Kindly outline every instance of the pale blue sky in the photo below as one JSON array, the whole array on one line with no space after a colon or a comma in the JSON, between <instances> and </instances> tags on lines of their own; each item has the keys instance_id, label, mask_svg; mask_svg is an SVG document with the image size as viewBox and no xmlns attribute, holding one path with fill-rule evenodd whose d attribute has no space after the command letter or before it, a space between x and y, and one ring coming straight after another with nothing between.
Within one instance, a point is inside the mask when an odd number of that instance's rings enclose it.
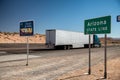
<instances>
[{"instance_id":1,"label":"pale blue sky","mask_svg":"<svg viewBox=\"0 0 120 80\"><path fill-rule=\"evenodd\" d=\"M19 32L19 24L21 21L32 20L34 21L34 32L37 33L45 34L45 30L48 29L55 29L68 30L73 31L84 32L84 20L92 18L100 17L105 16L111 15L112 19L112 29L111 34L108 34L109 37L119 37L120 39L120 22L116 22L116 16L119 15L120 15L120 0L0 0L0 31L13 32ZM100 35L98 36L102 36L104 35Z\"/></svg>"}]
</instances>

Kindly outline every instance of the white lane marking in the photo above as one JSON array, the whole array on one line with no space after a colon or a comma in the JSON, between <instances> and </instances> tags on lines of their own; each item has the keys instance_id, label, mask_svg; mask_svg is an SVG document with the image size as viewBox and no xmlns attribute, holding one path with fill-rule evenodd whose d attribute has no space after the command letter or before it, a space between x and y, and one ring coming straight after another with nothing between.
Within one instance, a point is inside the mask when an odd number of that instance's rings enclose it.
<instances>
[{"instance_id":1,"label":"white lane marking","mask_svg":"<svg viewBox=\"0 0 120 80\"><path fill-rule=\"evenodd\" d=\"M3 61L8 61L15 60L26 59L26 56L28 55L24 54L15 54L13 55L6 55L0 56L0 62ZM40 57L42 56L29 55L29 58L35 58Z\"/></svg>"},{"instance_id":2,"label":"white lane marking","mask_svg":"<svg viewBox=\"0 0 120 80\"><path fill-rule=\"evenodd\" d=\"M0 51L0 54L6 53L8 53L4 51Z\"/></svg>"}]
</instances>

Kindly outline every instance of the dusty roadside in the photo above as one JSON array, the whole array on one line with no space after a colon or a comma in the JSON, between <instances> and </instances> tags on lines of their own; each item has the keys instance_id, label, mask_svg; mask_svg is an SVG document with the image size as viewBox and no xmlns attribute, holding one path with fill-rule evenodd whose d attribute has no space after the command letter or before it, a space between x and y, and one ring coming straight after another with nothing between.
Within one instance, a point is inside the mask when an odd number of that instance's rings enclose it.
<instances>
[{"instance_id":1,"label":"dusty roadside","mask_svg":"<svg viewBox=\"0 0 120 80\"><path fill-rule=\"evenodd\" d=\"M87 72L87 68L82 69L69 72L68 73L61 76L56 79L57 80L105 80L100 78L103 77L104 73L104 68L103 63L100 62L99 64L92 66L92 74L90 75L84 75L86 74L83 74ZM120 80L120 57L114 59L108 60L108 62L107 67L108 65L107 69L108 67L107 71L108 75L107 73L108 77L107 75L107 80Z\"/></svg>"},{"instance_id":2,"label":"dusty roadside","mask_svg":"<svg viewBox=\"0 0 120 80\"><path fill-rule=\"evenodd\" d=\"M90 80L95 80L100 77L103 76L103 65L101 66L99 65L94 67L94 65L103 63L104 56L104 52L103 49L105 48L92 48L92 69L92 75L88 76L90 77L85 77L89 75L83 75L83 73L87 72L88 58L88 49L81 49L63 50L46 50L44 51L42 50L35 52L29 54L38 58L29 58L29 66L25 66L26 62L26 59L22 59L22 61L20 55L23 56L25 55L20 54L5 55L1 55L0 58L1 62L0 63L0 80L54 80L58 77L62 75L63 75L63 80ZM116 75L113 77L107 77L112 80L117 80L119 77L119 72L120 51L120 47L118 46L114 47L108 47L108 54L107 56L110 61L109 65L108 76L111 75ZM16 60L8 61L10 60L4 61L2 63L2 59L9 59L11 58ZM68 72L72 72L68 75L64 76L63 74L70 73ZM79 79L79 77L84 77L81 79L81 78ZM118 59L116 60L114 62L114 59ZM113 67L111 67L111 65L112 63ZM91 79L86 79L89 78L90 78L91 76ZM112 79L110 78L114 78L116 79ZM116 70L116 71L113 70L117 69ZM14 57L12 56L14 55ZM19 57L20 59L18 59ZM77 71L74 71L75 70Z\"/></svg>"}]
</instances>

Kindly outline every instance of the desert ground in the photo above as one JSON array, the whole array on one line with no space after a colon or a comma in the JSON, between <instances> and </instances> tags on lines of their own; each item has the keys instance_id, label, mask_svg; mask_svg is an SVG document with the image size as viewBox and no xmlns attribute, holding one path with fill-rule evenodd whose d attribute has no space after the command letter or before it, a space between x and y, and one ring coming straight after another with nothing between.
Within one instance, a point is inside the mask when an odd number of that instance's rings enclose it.
<instances>
[{"instance_id":1,"label":"desert ground","mask_svg":"<svg viewBox=\"0 0 120 80\"><path fill-rule=\"evenodd\" d=\"M26 37L24 36L20 36L19 33L15 32L14 33L6 32L0 32L0 43L26 43L27 41ZM45 43L45 35L37 34L33 35L35 36L29 36L29 43Z\"/></svg>"},{"instance_id":2,"label":"desert ground","mask_svg":"<svg viewBox=\"0 0 120 80\"><path fill-rule=\"evenodd\" d=\"M9 50L8 52L5 50L7 54L5 55L1 55L0 58L0 80L100 80L100 77L103 77L104 69L103 65L104 61L104 47L100 47L102 48L92 48L92 54L91 52L92 58L91 56L92 62L92 73L91 75L87 75L83 74L86 73L88 68L88 48L83 49L85 48L67 50L63 50L43 49L31 49L31 51L29 57L29 64L30 65L26 66L26 54L24 49L21 49L21 51L22 52L17 51L16 50L14 54L6 55L9 54ZM120 76L119 77L120 72L119 70L120 64L119 66L120 60L120 46L111 46L107 48L108 52L107 56L108 60L108 76L107 80L119 80ZM14 52L14 50L11 50L11 52ZM18 52L18 54L16 53Z\"/></svg>"},{"instance_id":3,"label":"desert ground","mask_svg":"<svg viewBox=\"0 0 120 80\"><path fill-rule=\"evenodd\" d=\"M108 66L107 69L107 77L108 78L104 79L104 64L101 62L100 62L97 64L93 66L92 67L91 69L92 71L90 75L86 74L87 72L88 74L88 68L87 67L82 69L78 69L73 71L67 72L69 73L63 74L63 75L58 77L56 80L119 80L120 78L120 57L116 58L113 59L109 60L108 59L107 66Z\"/></svg>"},{"instance_id":4,"label":"desert ground","mask_svg":"<svg viewBox=\"0 0 120 80\"><path fill-rule=\"evenodd\" d=\"M100 38L101 44L102 42L102 47L100 48L92 48L91 53L91 59L92 63L91 70L91 75L83 74L88 72L88 48L82 48L66 50L59 50L49 49L45 44L45 35L43 35L37 34L32 37L29 38L30 53L29 56L29 64L30 65L26 66L26 37L20 37L18 33L0 33L0 80L105 80L100 78L104 76L104 38ZM108 38L107 41L107 46L108 44L107 51L107 76L107 80L119 80L120 78L120 43L119 45L120 41L119 39Z\"/></svg>"}]
</instances>

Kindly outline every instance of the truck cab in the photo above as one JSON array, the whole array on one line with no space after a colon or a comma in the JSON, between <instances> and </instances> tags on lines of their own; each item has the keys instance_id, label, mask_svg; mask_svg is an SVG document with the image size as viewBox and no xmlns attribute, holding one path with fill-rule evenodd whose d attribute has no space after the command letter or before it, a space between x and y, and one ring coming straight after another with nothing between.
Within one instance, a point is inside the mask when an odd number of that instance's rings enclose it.
<instances>
[{"instance_id":1,"label":"truck cab","mask_svg":"<svg viewBox=\"0 0 120 80\"><path fill-rule=\"evenodd\" d=\"M101 47L101 44L99 39L97 35L93 35L93 47Z\"/></svg>"}]
</instances>

